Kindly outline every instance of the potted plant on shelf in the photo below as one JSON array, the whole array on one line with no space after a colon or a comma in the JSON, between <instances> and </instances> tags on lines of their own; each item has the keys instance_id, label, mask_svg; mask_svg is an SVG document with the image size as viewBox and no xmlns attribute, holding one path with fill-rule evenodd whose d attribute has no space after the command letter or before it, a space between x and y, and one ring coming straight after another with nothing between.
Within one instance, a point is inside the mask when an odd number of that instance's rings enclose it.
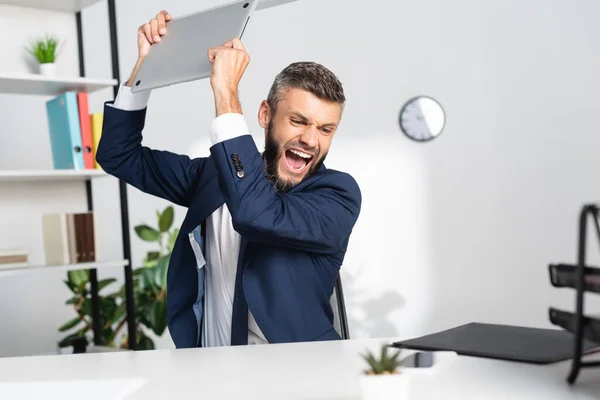
<instances>
[{"instance_id":1,"label":"potted plant on shelf","mask_svg":"<svg viewBox=\"0 0 600 400\"><path fill-rule=\"evenodd\" d=\"M363 400L382 400L391 398L401 400L408 399L409 392L408 379L407 374L401 370L400 350L391 355L388 352L389 347L386 345L382 345L379 358L369 351L362 356L369 366L360 376L360 385Z\"/></svg>"},{"instance_id":2,"label":"potted plant on shelf","mask_svg":"<svg viewBox=\"0 0 600 400\"><path fill-rule=\"evenodd\" d=\"M30 44L27 50L30 55L34 57L38 64L39 72L41 75L48 76L56 76L56 66L55 62L58 56L59 52L60 43L58 39L50 35L45 35L47 36L34 39Z\"/></svg>"},{"instance_id":3,"label":"potted plant on shelf","mask_svg":"<svg viewBox=\"0 0 600 400\"><path fill-rule=\"evenodd\" d=\"M165 332L167 326L166 279L168 263L178 232L178 228L171 229L174 219L174 211L172 206L168 206L161 212L157 211L157 223L156 227L143 224L135 226L135 232L141 240L157 244L157 248L147 253L143 261L143 265L133 270L134 299L136 328L136 350L155 349L155 343L148 335L149 330L159 337ZM72 293L72 297L65 302L74 308L75 316L60 327L59 332L71 332L59 342L59 348L93 343L91 291L88 270L69 271L65 283ZM126 292L124 284L119 290L109 294L99 293L101 332L100 344L106 347L126 349L128 346L126 304ZM115 282L116 278L108 278L98 281L98 291L101 292Z\"/></svg>"}]
</instances>

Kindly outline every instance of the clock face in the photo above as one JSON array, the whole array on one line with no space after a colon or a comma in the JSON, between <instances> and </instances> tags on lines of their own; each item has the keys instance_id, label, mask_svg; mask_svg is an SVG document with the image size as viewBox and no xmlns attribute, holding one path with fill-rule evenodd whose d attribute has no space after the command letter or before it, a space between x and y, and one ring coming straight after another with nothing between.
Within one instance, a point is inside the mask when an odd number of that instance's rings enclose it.
<instances>
[{"instance_id":1,"label":"clock face","mask_svg":"<svg viewBox=\"0 0 600 400\"><path fill-rule=\"evenodd\" d=\"M437 101L429 97L424 96L420 96L411 99L406 103L400 112L399 121L401 129L410 139L421 142L432 140L441 134L445 124L445 114L443 109Z\"/></svg>"}]
</instances>

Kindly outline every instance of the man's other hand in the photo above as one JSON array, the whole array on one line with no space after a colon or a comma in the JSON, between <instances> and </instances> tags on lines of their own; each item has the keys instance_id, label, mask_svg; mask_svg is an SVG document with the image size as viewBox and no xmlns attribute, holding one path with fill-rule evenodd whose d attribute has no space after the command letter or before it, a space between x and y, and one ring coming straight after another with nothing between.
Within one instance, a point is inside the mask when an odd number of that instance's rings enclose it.
<instances>
[{"instance_id":1,"label":"man's other hand","mask_svg":"<svg viewBox=\"0 0 600 400\"><path fill-rule=\"evenodd\" d=\"M166 11L162 10L153 18L147 23L140 26L138 30L138 58L143 59L148 53L153 44L160 42L162 36L164 36L167 32L167 22L171 20L172 16Z\"/></svg>"},{"instance_id":2,"label":"man's other hand","mask_svg":"<svg viewBox=\"0 0 600 400\"><path fill-rule=\"evenodd\" d=\"M232 96L237 97L238 85L250 61L250 57L239 38L234 38L226 42L221 47L214 47L208 50L208 59L213 65L210 78L210 83L216 97L221 98Z\"/></svg>"}]
</instances>

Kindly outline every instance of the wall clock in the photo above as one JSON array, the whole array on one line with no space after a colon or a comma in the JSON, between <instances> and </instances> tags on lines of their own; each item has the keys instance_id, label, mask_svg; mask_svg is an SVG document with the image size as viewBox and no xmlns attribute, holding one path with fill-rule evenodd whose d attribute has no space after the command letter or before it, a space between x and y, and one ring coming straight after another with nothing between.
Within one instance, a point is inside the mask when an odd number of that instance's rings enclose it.
<instances>
[{"instance_id":1,"label":"wall clock","mask_svg":"<svg viewBox=\"0 0 600 400\"><path fill-rule=\"evenodd\" d=\"M404 134L409 138L418 142L425 142L433 139L440 135L445 125L445 112L439 103L433 98L426 96L417 96L407 101L400 112L399 119L400 126Z\"/></svg>"}]
</instances>

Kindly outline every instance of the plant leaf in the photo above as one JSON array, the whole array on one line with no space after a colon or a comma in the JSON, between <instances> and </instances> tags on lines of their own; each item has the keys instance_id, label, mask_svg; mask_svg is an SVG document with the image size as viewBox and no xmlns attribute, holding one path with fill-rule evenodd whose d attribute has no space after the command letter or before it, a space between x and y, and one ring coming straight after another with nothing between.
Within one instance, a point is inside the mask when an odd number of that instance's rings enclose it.
<instances>
[{"instance_id":1,"label":"plant leaf","mask_svg":"<svg viewBox=\"0 0 600 400\"><path fill-rule=\"evenodd\" d=\"M70 280L66 280L64 281L63 281L74 294L78 294L77 289L77 288Z\"/></svg>"},{"instance_id":2,"label":"plant leaf","mask_svg":"<svg viewBox=\"0 0 600 400\"><path fill-rule=\"evenodd\" d=\"M136 349L139 350L151 350L155 349L154 342L140 330L137 332L136 343Z\"/></svg>"},{"instance_id":3,"label":"plant leaf","mask_svg":"<svg viewBox=\"0 0 600 400\"><path fill-rule=\"evenodd\" d=\"M66 301L65 304L68 305L72 305L77 303L79 299L78 297L72 297L72 298Z\"/></svg>"},{"instance_id":4,"label":"plant leaf","mask_svg":"<svg viewBox=\"0 0 600 400\"><path fill-rule=\"evenodd\" d=\"M161 290L156 283L155 277L156 275L156 268L143 268L141 275L142 278L140 283L141 289L149 290L152 293L156 294Z\"/></svg>"},{"instance_id":5,"label":"plant leaf","mask_svg":"<svg viewBox=\"0 0 600 400\"><path fill-rule=\"evenodd\" d=\"M147 225L140 225L135 227L135 231L138 236L143 240L149 242L156 242L160 240L160 233L153 228Z\"/></svg>"},{"instance_id":6,"label":"plant leaf","mask_svg":"<svg viewBox=\"0 0 600 400\"><path fill-rule=\"evenodd\" d=\"M88 283L89 279L89 272L86 270L70 270L72 271L68 271L68 280L78 288L80 288L82 284Z\"/></svg>"},{"instance_id":7,"label":"plant leaf","mask_svg":"<svg viewBox=\"0 0 600 400\"><path fill-rule=\"evenodd\" d=\"M143 261L143 266L146 267L154 267L157 265L158 261L161 256L161 253L157 251L151 251L150 253L149 251Z\"/></svg>"},{"instance_id":8,"label":"plant leaf","mask_svg":"<svg viewBox=\"0 0 600 400\"><path fill-rule=\"evenodd\" d=\"M371 352L367 352L367 353L363 355L363 357L368 364L372 371L375 372L378 368L377 362Z\"/></svg>"},{"instance_id":9,"label":"plant leaf","mask_svg":"<svg viewBox=\"0 0 600 400\"><path fill-rule=\"evenodd\" d=\"M114 347L114 343L113 342L115 338L116 334L111 328L106 328L101 330L101 337L100 341L102 346Z\"/></svg>"},{"instance_id":10,"label":"plant leaf","mask_svg":"<svg viewBox=\"0 0 600 400\"><path fill-rule=\"evenodd\" d=\"M75 318L62 325L59 329L60 332L64 332L74 327L80 323L82 321L78 318Z\"/></svg>"},{"instance_id":11,"label":"plant leaf","mask_svg":"<svg viewBox=\"0 0 600 400\"><path fill-rule=\"evenodd\" d=\"M156 285L162 289L166 289L166 286L168 267L170 259L170 255L162 257L158 262L157 266L155 268L156 273L155 274L155 279Z\"/></svg>"},{"instance_id":12,"label":"plant leaf","mask_svg":"<svg viewBox=\"0 0 600 400\"><path fill-rule=\"evenodd\" d=\"M171 252L172 252L174 246L179 233L179 228L178 230L177 228L173 230L169 236L168 241L168 251Z\"/></svg>"},{"instance_id":13,"label":"plant leaf","mask_svg":"<svg viewBox=\"0 0 600 400\"><path fill-rule=\"evenodd\" d=\"M392 373L401 365L401 361L398 361L398 358L401 353L400 349L392 354L389 354L390 347L386 345L384 345L380 348L379 359L375 358L375 356L370 351L363 355L363 357L370 367L372 372L375 374L380 374L388 372Z\"/></svg>"},{"instance_id":14,"label":"plant leaf","mask_svg":"<svg viewBox=\"0 0 600 400\"><path fill-rule=\"evenodd\" d=\"M173 223L174 219L174 210L172 206L168 206L162 213L160 216L158 226L159 224L159 230L162 232L167 232L171 227Z\"/></svg>"},{"instance_id":15,"label":"plant leaf","mask_svg":"<svg viewBox=\"0 0 600 400\"><path fill-rule=\"evenodd\" d=\"M390 363L392 371L399 367L401 365L401 361L397 359L400 356L401 352L399 351L397 351L391 359Z\"/></svg>"},{"instance_id":16,"label":"plant leaf","mask_svg":"<svg viewBox=\"0 0 600 400\"><path fill-rule=\"evenodd\" d=\"M90 298L86 298L83 302L80 310L83 315L86 315L91 317L92 313L91 300Z\"/></svg>"},{"instance_id":17,"label":"plant leaf","mask_svg":"<svg viewBox=\"0 0 600 400\"><path fill-rule=\"evenodd\" d=\"M117 281L116 278L108 278L106 279L100 280L98 283L98 291L102 290L104 288L112 283Z\"/></svg>"},{"instance_id":18,"label":"plant leaf","mask_svg":"<svg viewBox=\"0 0 600 400\"><path fill-rule=\"evenodd\" d=\"M150 321L152 324L151 328L153 332L159 336L163 334L167 326L167 310L166 303L164 300L153 302L151 309L151 317L152 317Z\"/></svg>"},{"instance_id":19,"label":"plant leaf","mask_svg":"<svg viewBox=\"0 0 600 400\"><path fill-rule=\"evenodd\" d=\"M159 251L151 251L147 253L146 260L149 261L154 261L160 258L161 255Z\"/></svg>"},{"instance_id":20,"label":"plant leaf","mask_svg":"<svg viewBox=\"0 0 600 400\"><path fill-rule=\"evenodd\" d=\"M77 293L81 295L82 296L87 296L87 292L88 293L86 289L88 281L84 281L80 283L77 288Z\"/></svg>"},{"instance_id":21,"label":"plant leaf","mask_svg":"<svg viewBox=\"0 0 600 400\"><path fill-rule=\"evenodd\" d=\"M124 316L126 312L126 305L125 303L121 303L117 308L114 315L114 322L120 322L121 320Z\"/></svg>"},{"instance_id":22,"label":"plant leaf","mask_svg":"<svg viewBox=\"0 0 600 400\"><path fill-rule=\"evenodd\" d=\"M113 322L114 322L114 317L117 307L116 301L111 298L101 297L99 298L100 306L100 315L105 321L107 320Z\"/></svg>"},{"instance_id":23,"label":"plant leaf","mask_svg":"<svg viewBox=\"0 0 600 400\"><path fill-rule=\"evenodd\" d=\"M31 42L27 50L39 63L54 63L59 52L59 48L63 45L59 40L52 36L46 34L46 38L38 38Z\"/></svg>"}]
</instances>

